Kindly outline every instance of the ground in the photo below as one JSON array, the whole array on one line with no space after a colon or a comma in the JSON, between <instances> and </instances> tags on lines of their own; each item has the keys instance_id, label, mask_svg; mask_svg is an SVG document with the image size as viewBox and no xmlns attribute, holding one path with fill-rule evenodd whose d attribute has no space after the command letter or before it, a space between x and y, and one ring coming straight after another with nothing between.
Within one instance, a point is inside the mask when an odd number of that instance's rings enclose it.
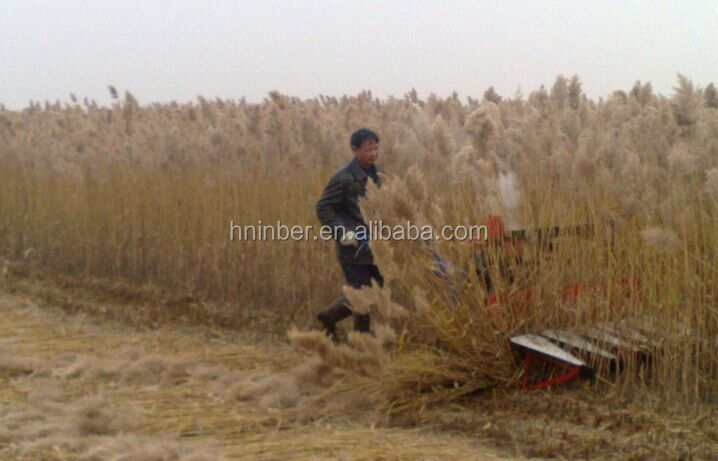
<instances>
[{"instance_id":1,"label":"ground","mask_svg":"<svg viewBox=\"0 0 718 461\"><path fill-rule=\"evenodd\" d=\"M0 354L0 459L104 459L131 452L129 459L219 459L360 459L503 459L476 439L440 431L374 427L365 421L356 423L340 418L288 424L283 423L283 411L257 407L254 402L227 397L225 390L246 377L266 370L278 370L300 359L287 342L247 337L241 333L184 327L162 327L152 330L79 314L69 314L26 295L0 293ZM180 458L150 456L164 451Z\"/></svg>"},{"instance_id":2,"label":"ground","mask_svg":"<svg viewBox=\"0 0 718 461\"><path fill-rule=\"evenodd\" d=\"M0 459L55 460L81 460L320 459L410 460L453 459L489 460L537 458L582 459L710 459L718 450L718 425L714 405L685 407L612 395L609 387L594 389L580 383L547 392L500 391L499 395L483 396L463 406L426 411L413 425L388 421L369 408L356 407L346 413L315 408L313 412L299 411L295 404L305 391L283 378L283 373L308 357L294 350L283 337L261 337L240 331L169 323L145 327L93 313L69 312L34 293L0 291Z\"/></svg>"}]
</instances>

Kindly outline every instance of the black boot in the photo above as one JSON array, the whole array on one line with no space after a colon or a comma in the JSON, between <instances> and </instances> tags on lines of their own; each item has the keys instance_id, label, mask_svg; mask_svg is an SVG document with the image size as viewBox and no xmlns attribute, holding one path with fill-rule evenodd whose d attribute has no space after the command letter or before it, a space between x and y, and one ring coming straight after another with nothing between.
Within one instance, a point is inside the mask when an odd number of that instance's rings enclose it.
<instances>
[{"instance_id":1,"label":"black boot","mask_svg":"<svg viewBox=\"0 0 718 461\"><path fill-rule=\"evenodd\" d=\"M336 323L350 316L352 313L347 305L347 301L345 297L341 296L324 309L317 315L317 319L322 325L326 333L335 343L337 342L336 327Z\"/></svg>"},{"instance_id":2,"label":"black boot","mask_svg":"<svg viewBox=\"0 0 718 461\"><path fill-rule=\"evenodd\" d=\"M368 333L370 330L370 318L369 314L364 314L354 313L354 331L364 333Z\"/></svg>"},{"instance_id":3,"label":"black boot","mask_svg":"<svg viewBox=\"0 0 718 461\"><path fill-rule=\"evenodd\" d=\"M323 311L316 315L317 319L322 325L326 335L335 343L339 342L338 341L336 330L336 326L334 322L332 322L328 315Z\"/></svg>"}]
</instances>

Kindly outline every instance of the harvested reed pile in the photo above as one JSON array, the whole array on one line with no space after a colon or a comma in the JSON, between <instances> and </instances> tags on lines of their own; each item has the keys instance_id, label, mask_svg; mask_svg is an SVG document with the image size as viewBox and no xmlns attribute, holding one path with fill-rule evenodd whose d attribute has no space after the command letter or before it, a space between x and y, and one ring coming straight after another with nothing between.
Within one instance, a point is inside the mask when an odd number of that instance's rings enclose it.
<instances>
[{"instance_id":1,"label":"harvested reed pile","mask_svg":"<svg viewBox=\"0 0 718 461\"><path fill-rule=\"evenodd\" d=\"M324 375L318 368L327 369L321 362L309 359L305 362L286 345L248 338L235 332L167 327L152 331L60 313L51 306L38 307L25 296L10 297L3 293L0 299L5 318L0 328L3 346L0 352L2 363L25 363L0 369L0 459L54 460L133 459L139 460L304 459L376 459L383 456L395 459L450 456L458 459L475 458L478 452L486 459L499 459L478 441L451 434L386 427L385 420L359 398L337 370Z\"/></svg>"}]
</instances>

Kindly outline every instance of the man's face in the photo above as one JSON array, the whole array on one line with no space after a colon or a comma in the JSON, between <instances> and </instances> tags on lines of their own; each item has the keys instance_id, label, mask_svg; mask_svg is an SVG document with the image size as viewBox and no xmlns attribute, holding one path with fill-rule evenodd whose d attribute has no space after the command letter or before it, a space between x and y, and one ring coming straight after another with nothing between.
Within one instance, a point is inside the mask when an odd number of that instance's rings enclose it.
<instances>
[{"instance_id":1,"label":"man's face","mask_svg":"<svg viewBox=\"0 0 718 461\"><path fill-rule=\"evenodd\" d=\"M372 165L377 161L378 157L378 152L379 144L372 140L365 140L359 148L352 148L358 160L362 167L366 168Z\"/></svg>"}]
</instances>

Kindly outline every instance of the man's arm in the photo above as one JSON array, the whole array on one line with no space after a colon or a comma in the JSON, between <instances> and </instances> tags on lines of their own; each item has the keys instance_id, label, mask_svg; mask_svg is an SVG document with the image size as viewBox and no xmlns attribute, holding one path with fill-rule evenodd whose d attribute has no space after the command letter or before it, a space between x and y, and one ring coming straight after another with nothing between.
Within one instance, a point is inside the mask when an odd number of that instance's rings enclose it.
<instances>
[{"instance_id":1,"label":"man's arm","mask_svg":"<svg viewBox=\"0 0 718 461\"><path fill-rule=\"evenodd\" d=\"M343 227L345 231L351 230L348 226L345 218L341 213L337 211L342 205L345 194L346 181L343 181L341 175L334 175L325 188L321 196L316 205L316 213L318 218L322 225L331 227L333 231L338 227Z\"/></svg>"}]
</instances>

